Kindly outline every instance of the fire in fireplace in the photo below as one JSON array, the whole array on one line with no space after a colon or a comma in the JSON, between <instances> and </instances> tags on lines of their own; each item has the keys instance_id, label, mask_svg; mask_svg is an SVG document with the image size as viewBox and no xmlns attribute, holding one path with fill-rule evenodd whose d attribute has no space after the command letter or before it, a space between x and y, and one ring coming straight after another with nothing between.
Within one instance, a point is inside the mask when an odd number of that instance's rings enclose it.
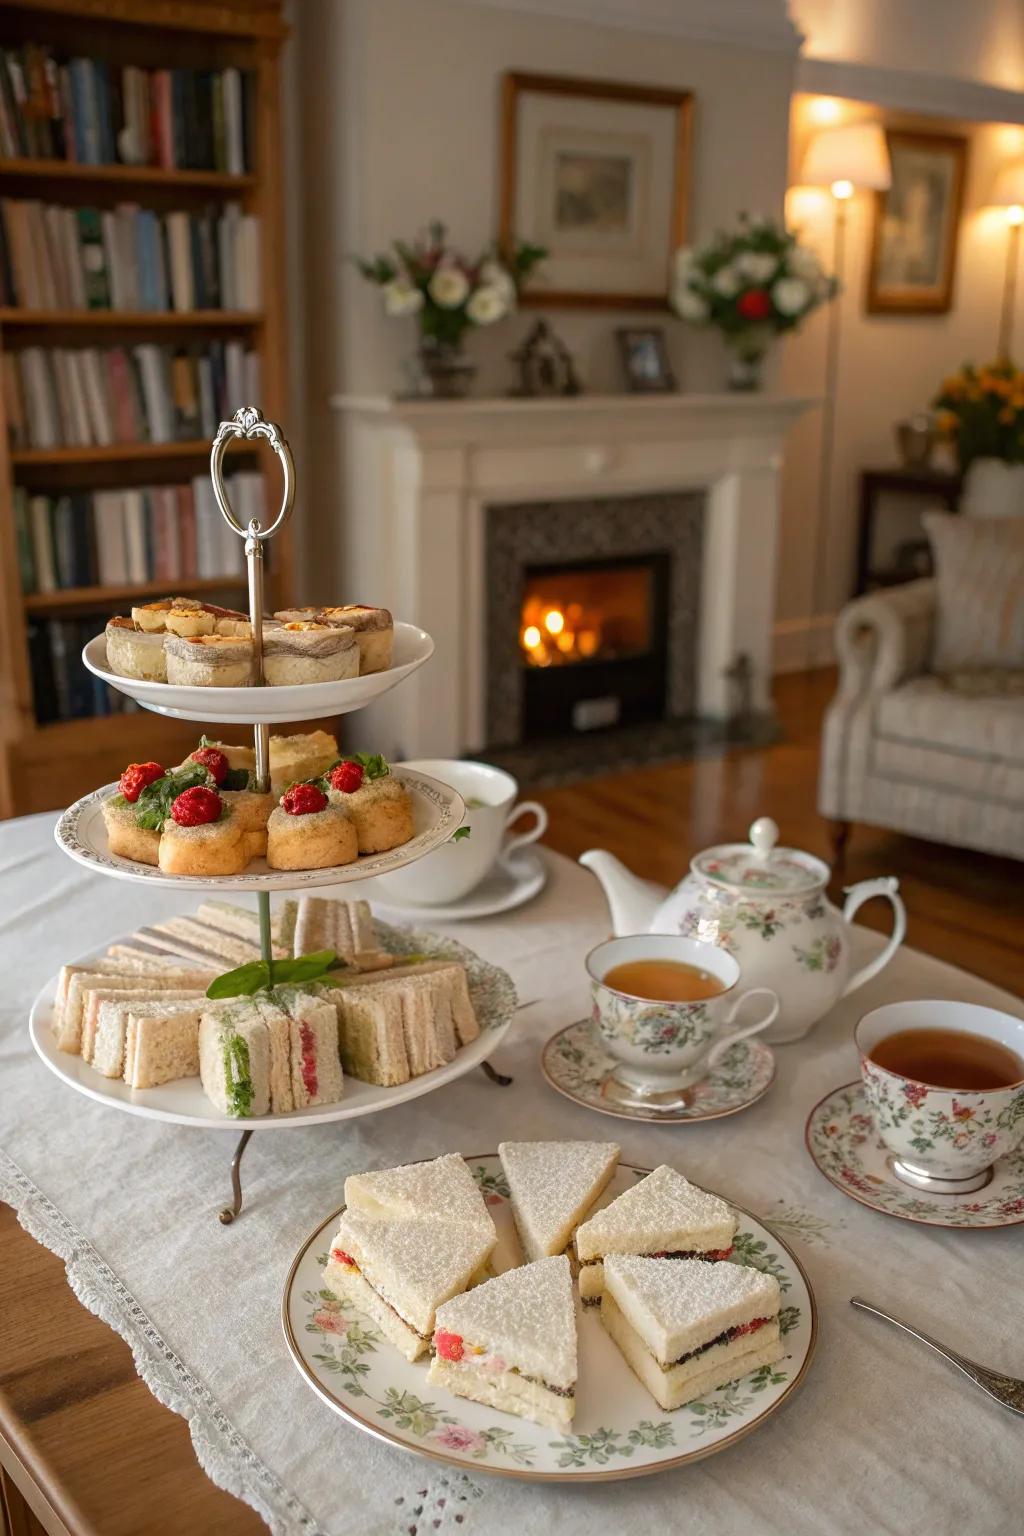
<instances>
[{"instance_id":1,"label":"fire in fireplace","mask_svg":"<svg viewBox=\"0 0 1024 1536\"><path fill-rule=\"evenodd\" d=\"M524 568L519 634L524 680L524 725L527 736L555 735L661 719L664 715L667 674L666 617L669 559L666 551L639 557Z\"/></svg>"}]
</instances>

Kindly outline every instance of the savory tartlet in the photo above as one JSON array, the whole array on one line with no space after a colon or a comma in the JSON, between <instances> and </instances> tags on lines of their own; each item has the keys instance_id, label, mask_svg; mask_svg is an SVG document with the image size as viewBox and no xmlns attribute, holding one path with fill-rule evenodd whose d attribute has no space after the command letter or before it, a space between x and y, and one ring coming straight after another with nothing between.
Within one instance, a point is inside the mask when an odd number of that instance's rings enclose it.
<instances>
[{"instance_id":1,"label":"savory tartlet","mask_svg":"<svg viewBox=\"0 0 1024 1536\"><path fill-rule=\"evenodd\" d=\"M210 634L198 635L188 638L168 633L164 638L168 683L178 686L223 687L242 687L251 685L254 659L254 649L251 637Z\"/></svg>"},{"instance_id":2,"label":"savory tartlet","mask_svg":"<svg viewBox=\"0 0 1024 1536\"><path fill-rule=\"evenodd\" d=\"M347 626L332 626L313 620L296 620L278 624L263 631L264 680L274 687L336 681L358 676L360 661L358 644L353 629Z\"/></svg>"}]
</instances>

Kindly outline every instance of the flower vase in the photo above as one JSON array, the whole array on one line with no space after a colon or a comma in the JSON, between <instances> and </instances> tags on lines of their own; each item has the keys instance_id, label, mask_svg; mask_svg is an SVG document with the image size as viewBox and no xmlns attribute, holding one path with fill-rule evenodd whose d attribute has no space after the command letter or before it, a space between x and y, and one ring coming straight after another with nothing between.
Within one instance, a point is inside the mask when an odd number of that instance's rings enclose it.
<instances>
[{"instance_id":1,"label":"flower vase","mask_svg":"<svg viewBox=\"0 0 1024 1536\"><path fill-rule=\"evenodd\" d=\"M993 457L983 457L972 461L965 472L964 485L960 503L960 511L973 516L998 517L1024 514L1024 464L1007 462Z\"/></svg>"},{"instance_id":2,"label":"flower vase","mask_svg":"<svg viewBox=\"0 0 1024 1536\"><path fill-rule=\"evenodd\" d=\"M747 392L761 390L763 383L763 365L769 341L762 332L751 330L725 336L728 356L727 386L730 391Z\"/></svg>"},{"instance_id":3,"label":"flower vase","mask_svg":"<svg viewBox=\"0 0 1024 1536\"><path fill-rule=\"evenodd\" d=\"M476 371L476 365L469 361L462 349L461 341L441 340L433 336L423 336L420 341L417 362L417 394L429 398L454 400L466 398Z\"/></svg>"}]
</instances>

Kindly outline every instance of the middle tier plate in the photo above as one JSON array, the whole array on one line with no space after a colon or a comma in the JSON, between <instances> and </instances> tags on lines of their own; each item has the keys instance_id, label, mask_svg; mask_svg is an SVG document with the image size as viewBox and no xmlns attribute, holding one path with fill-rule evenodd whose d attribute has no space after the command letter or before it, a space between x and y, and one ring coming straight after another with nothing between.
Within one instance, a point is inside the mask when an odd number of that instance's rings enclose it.
<instances>
[{"instance_id":1,"label":"middle tier plate","mask_svg":"<svg viewBox=\"0 0 1024 1536\"><path fill-rule=\"evenodd\" d=\"M95 637L83 648L82 659L87 669L105 683L152 711L180 719L229 724L287 724L295 721L327 718L360 709L397 685L431 657L435 645L429 633L412 624L395 622L392 666L385 670L335 682L322 682L296 686L223 688L182 686L127 677L109 670L104 634Z\"/></svg>"},{"instance_id":2,"label":"middle tier plate","mask_svg":"<svg viewBox=\"0 0 1024 1536\"><path fill-rule=\"evenodd\" d=\"M244 873L228 876L186 876L166 874L158 868L111 854L102 812L102 801L118 792L118 784L108 784L77 801L62 814L54 828L55 841L72 859L88 868L121 879L140 881L171 888L228 889L235 891L301 890L350 883L406 866L449 840L461 823L466 809L462 798L453 788L417 771L398 766L391 770L409 791L413 803L414 838L387 852L360 856L352 864L305 870L272 870L263 858L254 859Z\"/></svg>"}]
</instances>

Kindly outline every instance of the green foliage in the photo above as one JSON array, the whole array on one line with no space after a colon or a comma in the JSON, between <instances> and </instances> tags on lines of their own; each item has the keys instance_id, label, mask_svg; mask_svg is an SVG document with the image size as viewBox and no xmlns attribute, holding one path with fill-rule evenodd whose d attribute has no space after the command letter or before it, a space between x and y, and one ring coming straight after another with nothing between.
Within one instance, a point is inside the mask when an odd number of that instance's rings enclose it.
<instances>
[{"instance_id":1,"label":"green foliage","mask_svg":"<svg viewBox=\"0 0 1024 1536\"><path fill-rule=\"evenodd\" d=\"M214 787L212 776L202 764L195 763L177 772L165 774L143 789L135 803L135 818L138 825L146 830L159 831L169 816L172 803L185 790L198 786Z\"/></svg>"},{"instance_id":2,"label":"green foliage","mask_svg":"<svg viewBox=\"0 0 1024 1536\"><path fill-rule=\"evenodd\" d=\"M329 949L292 959L249 962L215 978L208 988L206 995L212 1000L221 1000L241 996L251 996L274 986L299 985L318 980L331 980L326 974L330 968L338 964L338 957L335 951Z\"/></svg>"}]
</instances>

